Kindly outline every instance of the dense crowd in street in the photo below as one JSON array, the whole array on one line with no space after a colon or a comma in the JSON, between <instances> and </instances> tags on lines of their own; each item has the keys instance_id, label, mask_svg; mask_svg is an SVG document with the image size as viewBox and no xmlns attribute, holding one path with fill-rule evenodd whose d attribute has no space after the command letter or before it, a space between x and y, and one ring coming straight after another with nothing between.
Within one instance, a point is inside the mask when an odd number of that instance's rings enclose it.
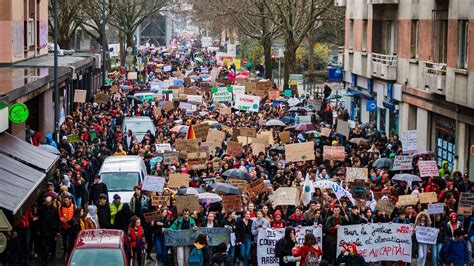
<instances>
[{"instance_id":1,"label":"dense crowd in street","mask_svg":"<svg viewBox=\"0 0 474 266\"><path fill-rule=\"evenodd\" d=\"M376 261L366 244L353 238L341 239L341 233L356 229L358 225L387 224L387 228L395 224L409 227L409 248L383 263L409 264L414 258L418 265L445 263L452 265L469 265L472 251L470 236L471 213L458 210L463 195L474 192L474 185L467 174L452 170L453 166L446 162L432 175L421 174L418 165L423 161L437 161L435 153L428 151L405 151L398 135L379 131L373 123L352 122L336 91L332 91L329 83L320 95L298 95L294 89L291 96L283 96L283 91L274 85L263 95L255 112L240 110L231 102L214 102L212 88L222 86L218 81L236 84L245 79L260 79L263 69L256 74L251 70L244 69L239 72L232 63L218 63L214 53L201 49L198 41L184 40L167 49L150 47L139 50L133 66L108 74L109 83L96 93L107 94L107 102L76 103L75 111L66 117L55 140L54 134L30 133L28 139L33 145L48 144L60 150L60 161L54 176L49 177L47 189L8 236L8 248L1 258L10 265L26 265L35 259L45 265L57 256L68 260L78 232L88 229L122 229L129 238L130 256L139 266L148 261L163 265L296 265L297 261L302 265L364 265ZM167 178L162 191L147 191L137 183L130 198L125 198L102 182L99 172L106 157L139 156L145 161L147 175ZM193 245L167 245L166 231L217 227L229 229L226 241L214 245L211 234L198 233ZM206 193L222 199L232 194L240 197L241 207L233 209L224 208L222 200L199 199L200 210L178 207L176 198L189 194L197 195ZM193 129L206 121L210 126L210 130L225 132L224 139L216 145L206 146L189 147L197 137ZM140 136L121 127L126 117L151 117L157 133L149 131ZM288 145L311 143L314 159L289 160ZM133 95L170 80L171 90L180 90L180 95L156 93L143 99ZM433 243L420 242L416 233L418 227L436 228L438 233ZM298 190L296 203L285 205L277 203L284 187ZM172 174L189 174L189 184L179 188L168 186ZM206 152L205 168L189 164L187 155L194 153ZM406 170L393 170L394 160L402 155L411 159ZM196 96L202 96L202 100L186 110L180 102L189 102L185 95L191 91ZM366 168L365 177L348 180L348 171L355 168ZM258 137L237 138L239 128L254 129ZM343 147L343 157L337 159L327 151L329 147ZM229 154L229 142L241 143L240 155ZM169 204L151 204L154 196L170 196ZM254 194L251 186L246 190L242 184L259 184L262 180L265 188ZM340 133L337 123L351 122L347 137ZM280 234L276 242L261 242L267 232ZM435 192L435 200L422 203L418 195ZM272 245L270 256L278 260L269 261L259 246ZM166 162L166 152L179 152L178 161ZM236 194L218 190L218 184L239 190ZM441 212L428 212L429 206L441 202ZM316 98L322 103L314 111L307 107ZM418 201L406 203L404 196L415 196ZM159 144L170 144L171 150L163 152ZM270 100L269 91L278 91L278 97ZM279 120L284 125L268 125L270 120ZM309 122L297 122L303 117L311 117ZM59 242L63 245L63 254L57 252ZM79 140L71 142L71 135L79 135ZM130 78L130 72L137 72L137 78ZM373 236L383 235L374 228ZM146 217L150 213L155 214L151 220ZM323 129L329 129L329 134L323 134ZM410 262L402 259L408 255ZM255 151L263 144L263 150Z\"/></svg>"}]
</instances>

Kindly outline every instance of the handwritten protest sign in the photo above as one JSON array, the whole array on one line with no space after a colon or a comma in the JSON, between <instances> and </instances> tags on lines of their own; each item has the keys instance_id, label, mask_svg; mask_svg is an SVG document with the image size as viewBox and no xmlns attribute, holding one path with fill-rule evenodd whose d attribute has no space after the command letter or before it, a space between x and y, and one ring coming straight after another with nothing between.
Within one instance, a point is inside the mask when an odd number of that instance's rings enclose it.
<instances>
[{"instance_id":1,"label":"handwritten protest sign","mask_svg":"<svg viewBox=\"0 0 474 266\"><path fill-rule=\"evenodd\" d=\"M235 95L235 102L234 107L237 109L245 111L258 112L261 98L257 96L248 95L244 94L237 94L239 95Z\"/></svg>"},{"instance_id":2,"label":"handwritten protest sign","mask_svg":"<svg viewBox=\"0 0 474 266\"><path fill-rule=\"evenodd\" d=\"M227 144L227 148L226 153L231 156L241 157L243 151L242 146L242 144L238 142L234 141L229 141Z\"/></svg>"},{"instance_id":3,"label":"handwritten protest sign","mask_svg":"<svg viewBox=\"0 0 474 266\"><path fill-rule=\"evenodd\" d=\"M78 89L74 90L74 102L77 103L84 103L86 102L86 98L87 92L86 90L76 90Z\"/></svg>"},{"instance_id":4,"label":"handwritten protest sign","mask_svg":"<svg viewBox=\"0 0 474 266\"><path fill-rule=\"evenodd\" d=\"M151 191L161 193L163 190L164 185L166 180L162 177L146 175L142 185L142 190L147 191Z\"/></svg>"},{"instance_id":5,"label":"handwritten protest sign","mask_svg":"<svg viewBox=\"0 0 474 266\"><path fill-rule=\"evenodd\" d=\"M105 93L97 93L95 96L95 102L98 103L102 103L106 104L108 101L108 95Z\"/></svg>"},{"instance_id":6,"label":"handwritten protest sign","mask_svg":"<svg viewBox=\"0 0 474 266\"><path fill-rule=\"evenodd\" d=\"M421 160L423 161L418 161L418 165L420 176L420 177L439 176L439 174L436 161L429 161Z\"/></svg>"},{"instance_id":7,"label":"handwritten protest sign","mask_svg":"<svg viewBox=\"0 0 474 266\"><path fill-rule=\"evenodd\" d=\"M212 246L217 246L222 243L228 243L230 240L230 229L221 227L209 228L201 227L196 230L191 229L183 230L172 230L168 229L164 231L165 237L165 246L193 246L194 242L199 234L204 233L208 236L209 239L207 245Z\"/></svg>"},{"instance_id":8,"label":"handwritten protest sign","mask_svg":"<svg viewBox=\"0 0 474 266\"><path fill-rule=\"evenodd\" d=\"M472 215L472 210L474 206L474 193L472 193L462 192L460 196L458 208L458 214L465 215Z\"/></svg>"},{"instance_id":9,"label":"handwritten protest sign","mask_svg":"<svg viewBox=\"0 0 474 266\"><path fill-rule=\"evenodd\" d=\"M226 180L225 183L230 184L239 188L242 193L246 193L248 190L248 182L244 180L234 179L235 178L230 178Z\"/></svg>"},{"instance_id":10,"label":"handwritten protest sign","mask_svg":"<svg viewBox=\"0 0 474 266\"><path fill-rule=\"evenodd\" d=\"M226 210L233 209L231 210L238 211L242 208L241 197L240 195L223 195L222 197L222 201L223 209Z\"/></svg>"},{"instance_id":11,"label":"handwritten protest sign","mask_svg":"<svg viewBox=\"0 0 474 266\"><path fill-rule=\"evenodd\" d=\"M146 222L150 223L150 222L155 220L155 218L159 216L159 212L158 211L154 211L154 212L143 213L144 218Z\"/></svg>"},{"instance_id":12,"label":"handwritten protest sign","mask_svg":"<svg viewBox=\"0 0 474 266\"><path fill-rule=\"evenodd\" d=\"M177 152L173 152L171 153L164 153L163 156L163 164L168 165L178 164L179 162L178 154Z\"/></svg>"},{"instance_id":13,"label":"handwritten protest sign","mask_svg":"<svg viewBox=\"0 0 474 266\"><path fill-rule=\"evenodd\" d=\"M202 152L199 152L195 153L188 153L187 156L187 165L188 169L193 170L205 169L207 166L207 154Z\"/></svg>"},{"instance_id":14,"label":"handwritten protest sign","mask_svg":"<svg viewBox=\"0 0 474 266\"><path fill-rule=\"evenodd\" d=\"M273 135L272 131L263 131L259 133L258 132L256 140L257 139L266 139L265 144L274 144ZM257 142L260 143L262 142Z\"/></svg>"},{"instance_id":15,"label":"handwritten protest sign","mask_svg":"<svg viewBox=\"0 0 474 266\"><path fill-rule=\"evenodd\" d=\"M279 135L280 139L283 144L289 144L290 142L290 132L288 131L282 131L284 132L280 132Z\"/></svg>"},{"instance_id":16,"label":"handwritten protest sign","mask_svg":"<svg viewBox=\"0 0 474 266\"><path fill-rule=\"evenodd\" d=\"M314 148L314 143L312 142L304 142L306 143L286 144L285 145L285 154L286 162L308 161L313 160L315 159Z\"/></svg>"},{"instance_id":17,"label":"handwritten protest sign","mask_svg":"<svg viewBox=\"0 0 474 266\"><path fill-rule=\"evenodd\" d=\"M412 163L413 159L413 156L395 156L393 165L392 169L393 171L406 170L411 170L413 167Z\"/></svg>"},{"instance_id":18,"label":"handwritten protest sign","mask_svg":"<svg viewBox=\"0 0 474 266\"><path fill-rule=\"evenodd\" d=\"M233 95L240 94L245 94L245 86L241 85L232 85L232 88L233 92L232 90Z\"/></svg>"},{"instance_id":19,"label":"handwritten protest sign","mask_svg":"<svg viewBox=\"0 0 474 266\"><path fill-rule=\"evenodd\" d=\"M332 188L332 184L334 184L334 182L330 180L319 180L314 182L314 186L315 188L330 189Z\"/></svg>"},{"instance_id":20,"label":"handwritten protest sign","mask_svg":"<svg viewBox=\"0 0 474 266\"><path fill-rule=\"evenodd\" d=\"M206 141L207 136L208 134L209 128L209 124L205 123L200 123L202 124L193 125L194 132L196 137L196 139L198 139L202 141Z\"/></svg>"},{"instance_id":21,"label":"handwritten protest sign","mask_svg":"<svg viewBox=\"0 0 474 266\"><path fill-rule=\"evenodd\" d=\"M183 210L185 208L191 211L191 212L196 211L201 211L201 205L199 204L199 200L197 195L179 195L181 196L176 196L176 203L177 211L178 215L181 215Z\"/></svg>"},{"instance_id":22,"label":"handwritten protest sign","mask_svg":"<svg viewBox=\"0 0 474 266\"><path fill-rule=\"evenodd\" d=\"M337 133L342 135L346 137L347 138L349 137L350 129L350 124L344 120L338 119L336 131Z\"/></svg>"},{"instance_id":23,"label":"handwritten protest sign","mask_svg":"<svg viewBox=\"0 0 474 266\"><path fill-rule=\"evenodd\" d=\"M406 153L410 152L411 151L416 151L417 149L417 130L411 130L407 131L403 131L401 134L400 139L402 143L403 152Z\"/></svg>"},{"instance_id":24,"label":"handwritten protest sign","mask_svg":"<svg viewBox=\"0 0 474 266\"><path fill-rule=\"evenodd\" d=\"M368 169L366 168L361 168L347 167L346 170L346 181L349 182L353 182L356 180L362 180L367 181L368 179Z\"/></svg>"},{"instance_id":25,"label":"handwritten protest sign","mask_svg":"<svg viewBox=\"0 0 474 266\"><path fill-rule=\"evenodd\" d=\"M358 253L364 258L366 262L393 261L411 262L412 252L412 229L413 231L412 225L392 223L383 223L379 224L369 224L342 226L338 228L337 237L337 243L343 242L348 243L354 242L356 244ZM341 246L338 243L337 247L337 254L341 254Z\"/></svg>"},{"instance_id":26,"label":"handwritten protest sign","mask_svg":"<svg viewBox=\"0 0 474 266\"><path fill-rule=\"evenodd\" d=\"M252 154L256 156L258 156L261 152L265 153L265 144L261 144L257 143L252 145Z\"/></svg>"},{"instance_id":27,"label":"handwritten protest sign","mask_svg":"<svg viewBox=\"0 0 474 266\"><path fill-rule=\"evenodd\" d=\"M392 213L395 207L396 206L389 201L387 200L378 200L377 203L376 207L379 212L385 212L387 216L390 216Z\"/></svg>"},{"instance_id":28,"label":"handwritten protest sign","mask_svg":"<svg viewBox=\"0 0 474 266\"><path fill-rule=\"evenodd\" d=\"M156 117L160 117L162 116L161 109L160 107L154 107L153 112L155 116Z\"/></svg>"},{"instance_id":29,"label":"handwritten protest sign","mask_svg":"<svg viewBox=\"0 0 474 266\"><path fill-rule=\"evenodd\" d=\"M432 215L436 214L440 214L444 213L444 207L443 203L435 203L433 204L428 204L427 208L428 210L428 214Z\"/></svg>"},{"instance_id":30,"label":"handwritten protest sign","mask_svg":"<svg viewBox=\"0 0 474 266\"><path fill-rule=\"evenodd\" d=\"M277 241L284 237L285 228L277 229L266 228L264 229L259 229L258 233L257 244L257 255L258 265L279 266L279 258L275 254L275 246ZM318 243L321 248L322 246L322 230L320 227L306 226L307 227L295 228L295 236L297 244L302 245L304 241L304 237L306 233L313 233L316 238Z\"/></svg>"},{"instance_id":31,"label":"handwritten protest sign","mask_svg":"<svg viewBox=\"0 0 474 266\"><path fill-rule=\"evenodd\" d=\"M240 136L255 138L256 136L256 128L247 128L243 127L239 129L239 132Z\"/></svg>"},{"instance_id":32,"label":"handwritten protest sign","mask_svg":"<svg viewBox=\"0 0 474 266\"><path fill-rule=\"evenodd\" d=\"M186 152L192 152L196 151L199 146L199 144L200 140L196 139L177 139L174 144L176 150Z\"/></svg>"},{"instance_id":33,"label":"handwritten protest sign","mask_svg":"<svg viewBox=\"0 0 474 266\"><path fill-rule=\"evenodd\" d=\"M227 87L224 87L220 88L212 88L211 90L212 94L213 102L217 103L218 102L228 102L232 101L232 92L229 91Z\"/></svg>"},{"instance_id":34,"label":"handwritten protest sign","mask_svg":"<svg viewBox=\"0 0 474 266\"><path fill-rule=\"evenodd\" d=\"M424 192L426 193L421 193L418 195L420 203L424 204L427 203L434 203L438 202L437 197L437 196L436 192Z\"/></svg>"},{"instance_id":35,"label":"handwritten protest sign","mask_svg":"<svg viewBox=\"0 0 474 266\"><path fill-rule=\"evenodd\" d=\"M343 161L345 158L345 148L342 146L323 146L323 158L326 160Z\"/></svg>"},{"instance_id":36,"label":"handwritten protest sign","mask_svg":"<svg viewBox=\"0 0 474 266\"><path fill-rule=\"evenodd\" d=\"M247 189L249 193L251 196L255 196L266 191L266 188L263 180L262 179L258 179L258 180L252 182L248 184L248 188Z\"/></svg>"},{"instance_id":37,"label":"handwritten protest sign","mask_svg":"<svg viewBox=\"0 0 474 266\"><path fill-rule=\"evenodd\" d=\"M138 76L137 72L128 72L127 77L128 80L136 80Z\"/></svg>"},{"instance_id":38,"label":"handwritten protest sign","mask_svg":"<svg viewBox=\"0 0 474 266\"><path fill-rule=\"evenodd\" d=\"M321 128L321 133L320 135L325 137L329 137L331 133L331 129L329 128Z\"/></svg>"},{"instance_id":39,"label":"handwritten protest sign","mask_svg":"<svg viewBox=\"0 0 474 266\"><path fill-rule=\"evenodd\" d=\"M167 151L172 151L172 149L170 143L158 143L156 144L155 145L156 151L159 153L165 153Z\"/></svg>"},{"instance_id":40,"label":"handwritten protest sign","mask_svg":"<svg viewBox=\"0 0 474 266\"><path fill-rule=\"evenodd\" d=\"M170 196L151 196L151 205L156 207L157 206L169 206L170 204Z\"/></svg>"},{"instance_id":41,"label":"handwritten protest sign","mask_svg":"<svg viewBox=\"0 0 474 266\"><path fill-rule=\"evenodd\" d=\"M166 112L168 112L174 110L174 104L171 102L164 102L163 107L162 105L162 109Z\"/></svg>"},{"instance_id":42,"label":"handwritten protest sign","mask_svg":"<svg viewBox=\"0 0 474 266\"><path fill-rule=\"evenodd\" d=\"M189 187L189 174L181 173L172 173L169 175L169 179L167 185L169 186L167 187L174 188Z\"/></svg>"},{"instance_id":43,"label":"handwritten protest sign","mask_svg":"<svg viewBox=\"0 0 474 266\"><path fill-rule=\"evenodd\" d=\"M208 129L208 134L206 140L208 142L216 142L220 144L225 138L226 134L225 132L212 129L210 129L209 131Z\"/></svg>"},{"instance_id":44,"label":"handwritten protest sign","mask_svg":"<svg viewBox=\"0 0 474 266\"><path fill-rule=\"evenodd\" d=\"M418 226L415 229L416 234L416 238L419 243L432 244L436 244L437 238L439 233L439 229L437 228Z\"/></svg>"},{"instance_id":45,"label":"handwritten protest sign","mask_svg":"<svg viewBox=\"0 0 474 266\"><path fill-rule=\"evenodd\" d=\"M280 187L275 191L275 195L274 199L273 204L277 206L282 205L298 205L299 201L299 192L298 188L294 187Z\"/></svg>"},{"instance_id":46,"label":"handwritten protest sign","mask_svg":"<svg viewBox=\"0 0 474 266\"><path fill-rule=\"evenodd\" d=\"M400 195L398 199L398 202L401 206L416 205L418 201L418 199L417 195Z\"/></svg>"}]
</instances>

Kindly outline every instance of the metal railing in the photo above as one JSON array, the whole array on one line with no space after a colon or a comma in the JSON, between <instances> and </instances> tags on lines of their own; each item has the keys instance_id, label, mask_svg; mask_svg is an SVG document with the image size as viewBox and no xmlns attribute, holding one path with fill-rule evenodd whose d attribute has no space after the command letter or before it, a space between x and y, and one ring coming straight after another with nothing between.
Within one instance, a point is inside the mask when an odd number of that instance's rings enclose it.
<instances>
[{"instance_id":1,"label":"metal railing","mask_svg":"<svg viewBox=\"0 0 474 266\"><path fill-rule=\"evenodd\" d=\"M425 61L424 63L423 61L423 72L426 73L437 75L446 76L446 71L447 65L443 63L437 63L429 62Z\"/></svg>"},{"instance_id":2,"label":"metal railing","mask_svg":"<svg viewBox=\"0 0 474 266\"><path fill-rule=\"evenodd\" d=\"M389 55L374 53L372 53L372 63L379 63L385 65L393 66L397 66L398 58L398 56L396 55Z\"/></svg>"}]
</instances>

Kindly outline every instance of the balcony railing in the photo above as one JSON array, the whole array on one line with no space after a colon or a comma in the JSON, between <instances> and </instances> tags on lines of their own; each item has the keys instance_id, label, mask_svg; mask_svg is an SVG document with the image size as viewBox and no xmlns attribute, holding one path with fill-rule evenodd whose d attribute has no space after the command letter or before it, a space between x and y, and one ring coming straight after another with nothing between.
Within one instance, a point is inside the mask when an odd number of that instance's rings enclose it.
<instances>
[{"instance_id":1,"label":"balcony railing","mask_svg":"<svg viewBox=\"0 0 474 266\"><path fill-rule=\"evenodd\" d=\"M423 70L422 74L423 78L423 89L431 91L429 92L445 95L446 93L446 69L447 65L442 63L438 63L428 62L424 61L423 64Z\"/></svg>"},{"instance_id":2,"label":"balcony railing","mask_svg":"<svg viewBox=\"0 0 474 266\"><path fill-rule=\"evenodd\" d=\"M399 0L368 0L367 3L370 4L398 4L399 2Z\"/></svg>"},{"instance_id":3,"label":"balcony railing","mask_svg":"<svg viewBox=\"0 0 474 266\"><path fill-rule=\"evenodd\" d=\"M396 80L397 76L397 67L398 59L397 55L388 55L382 54L372 53L372 57L371 61L372 65L372 76L386 80Z\"/></svg>"}]
</instances>

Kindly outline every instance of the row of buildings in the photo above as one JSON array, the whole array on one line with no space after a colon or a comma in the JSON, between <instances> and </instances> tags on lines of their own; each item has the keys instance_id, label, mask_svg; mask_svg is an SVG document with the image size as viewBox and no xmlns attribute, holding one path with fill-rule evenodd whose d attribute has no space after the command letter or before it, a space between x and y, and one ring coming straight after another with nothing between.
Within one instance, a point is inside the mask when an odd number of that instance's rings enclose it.
<instances>
[{"instance_id":1,"label":"row of buildings","mask_svg":"<svg viewBox=\"0 0 474 266\"><path fill-rule=\"evenodd\" d=\"M352 118L359 119L363 122L375 122L380 129L390 135L409 130L417 130L418 150L429 150L437 153L439 166L443 160L448 160L451 169L470 174L472 181L474 174L474 0L335 0L335 5L345 9L345 45L339 48L339 63L343 65L344 70L343 81L347 89L346 105L350 111Z\"/></svg>"}]
</instances>

